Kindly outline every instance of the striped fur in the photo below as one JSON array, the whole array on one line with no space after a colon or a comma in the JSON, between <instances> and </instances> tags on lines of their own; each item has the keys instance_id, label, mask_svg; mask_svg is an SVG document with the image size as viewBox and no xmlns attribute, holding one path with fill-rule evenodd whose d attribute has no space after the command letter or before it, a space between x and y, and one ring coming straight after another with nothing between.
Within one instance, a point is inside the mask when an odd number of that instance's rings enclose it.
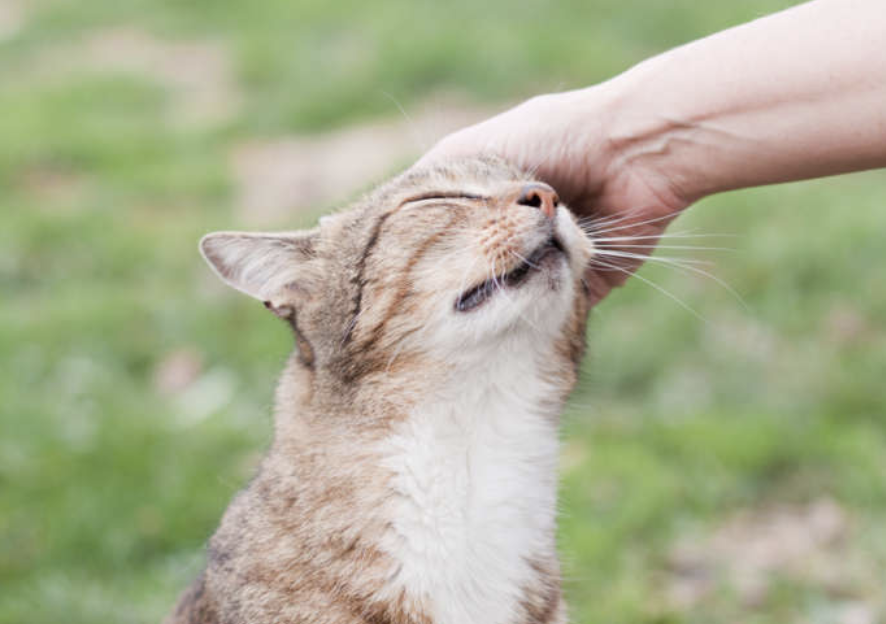
<instances>
[{"instance_id":1,"label":"striped fur","mask_svg":"<svg viewBox=\"0 0 886 624\"><path fill-rule=\"evenodd\" d=\"M276 397L274 441L255 478L231 503L209 545L206 569L181 598L168 624L558 624L566 621L555 546L557 427L560 409L574 384L583 348L588 299L581 280L593 249L567 210L559 207L553 219L515 200L529 177L495 159L460 162L402 174L308 232L251 234L221 233L204 237L200 250L223 281L258 299L293 327L297 348L281 376ZM519 287L497 292L476 309L459 313L454 302L471 287L516 268L555 231L567 254L553 257Z\"/></svg>"}]
</instances>

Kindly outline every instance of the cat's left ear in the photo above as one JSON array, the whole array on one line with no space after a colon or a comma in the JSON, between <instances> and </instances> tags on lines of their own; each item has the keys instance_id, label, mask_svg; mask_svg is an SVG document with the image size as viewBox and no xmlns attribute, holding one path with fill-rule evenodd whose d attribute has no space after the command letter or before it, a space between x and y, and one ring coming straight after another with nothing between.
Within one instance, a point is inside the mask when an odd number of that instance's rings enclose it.
<instances>
[{"instance_id":1,"label":"cat's left ear","mask_svg":"<svg viewBox=\"0 0 886 624\"><path fill-rule=\"evenodd\" d=\"M261 301L279 317L290 317L299 300L309 292L311 279L308 265L315 256L315 247L318 235L317 229L300 232L263 233L233 232L219 232L208 234L200 240L200 251L210 266L224 282L236 289Z\"/></svg>"}]
</instances>

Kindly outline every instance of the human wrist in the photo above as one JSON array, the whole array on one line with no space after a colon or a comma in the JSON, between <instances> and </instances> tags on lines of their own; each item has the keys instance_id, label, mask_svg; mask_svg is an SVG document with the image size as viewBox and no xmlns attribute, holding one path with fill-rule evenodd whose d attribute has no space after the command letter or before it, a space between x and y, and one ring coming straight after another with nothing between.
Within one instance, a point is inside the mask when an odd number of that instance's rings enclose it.
<instances>
[{"instance_id":1,"label":"human wrist","mask_svg":"<svg viewBox=\"0 0 886 624\"><path fill-rule=\"evenodd\" d=\"M607 81L578 91L562 94L570 97L570 108L582 108L583 126L590 136L585 145L591 145L590 156L594 161L586 163L588 170L609 181L617 181L628 177L641 180L669 206L685 206L709 193L692 173L691 158L695 158L686 143L687 135L694 131L693 125L684 111L664 111L648 88L651 78L659 71L647 61Z\"/></svg>"}]
</instances>

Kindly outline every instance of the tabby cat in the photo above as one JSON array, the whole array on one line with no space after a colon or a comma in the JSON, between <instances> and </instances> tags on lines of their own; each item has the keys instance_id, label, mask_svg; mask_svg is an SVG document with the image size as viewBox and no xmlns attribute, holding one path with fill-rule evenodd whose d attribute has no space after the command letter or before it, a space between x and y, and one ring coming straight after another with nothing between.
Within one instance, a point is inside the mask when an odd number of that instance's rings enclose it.
<instances>
[{"instance_id":1,"label":"tabby cat","mask_svg":"<svg viewBox=\"0 0 886 624\"><path fill-rule=\"evenodd\" d=\"M222 281L257 299L291 326L297 346L282 375L276 397L274 440L255 478L231 503L209 545L207 567L180 599L169 624L549 624L566 622L555 542L559 412L577 377L590 298L582 277L594 252L591 242L551 188L497 159L474 159L408 171L374 191L350 208L322 219L315 230L279 233L220 232L205 236L200 250Z\"/></svg>"}]
</instances>

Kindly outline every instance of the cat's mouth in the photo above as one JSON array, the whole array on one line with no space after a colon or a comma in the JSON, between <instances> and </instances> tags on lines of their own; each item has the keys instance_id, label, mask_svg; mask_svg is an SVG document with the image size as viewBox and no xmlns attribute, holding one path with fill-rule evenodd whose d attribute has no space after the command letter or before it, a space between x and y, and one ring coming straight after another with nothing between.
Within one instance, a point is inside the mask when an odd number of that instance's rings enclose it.
<instances>
[{"instance_id":1,"label":"cat's mouth","mask_svg":"<svg viewBox=\"0 0 886 624\"><path fill-rule=\"evenodd\" d=\"M528 281L531 275L542 270L550 259L566 255L566 250L556 234L552 234L549 239L540 245L524 260L514 268L503 274L489 279L465 291L456 299L455 308L459 312L468 312L477 308L491 298L497 291L505 289L516 289Z\"/></svg>"}]
</instances>

